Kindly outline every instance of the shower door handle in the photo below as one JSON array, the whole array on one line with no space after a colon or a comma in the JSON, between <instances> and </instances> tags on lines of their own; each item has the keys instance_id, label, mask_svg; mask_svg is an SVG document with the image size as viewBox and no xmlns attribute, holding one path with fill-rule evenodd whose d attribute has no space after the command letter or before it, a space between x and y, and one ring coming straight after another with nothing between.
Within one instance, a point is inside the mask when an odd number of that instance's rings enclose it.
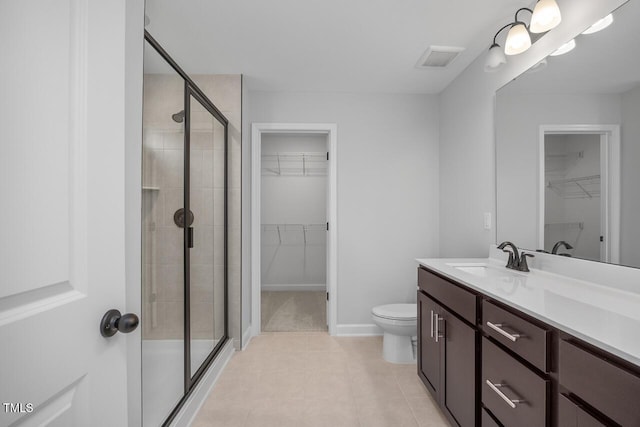
<instances>
[{"instance_id":1,"label":"shower door handle","mask_svg":"<svg viewBox=\"0 0 640 427\"><path fill-rule=\"evenodd\" d=\"M103 337L110 337L114 335L118 332L129 333L135 330L139 323L139 319L137 315L130 313L122 315L120 311L115 309L111 309L106 312L100 323L100 332Z\"/></svg>"},{"instance_id":2,"label":"shower door handle","mask_svg":"<svg viewBox=\"0 0 640 427\"><path fill-rule=\"evenodd\" d=\"M194 231L193 227L188 227L187 232L187 240L188 248L193 248L194 246Z\"/></svg>"}]
</instances>

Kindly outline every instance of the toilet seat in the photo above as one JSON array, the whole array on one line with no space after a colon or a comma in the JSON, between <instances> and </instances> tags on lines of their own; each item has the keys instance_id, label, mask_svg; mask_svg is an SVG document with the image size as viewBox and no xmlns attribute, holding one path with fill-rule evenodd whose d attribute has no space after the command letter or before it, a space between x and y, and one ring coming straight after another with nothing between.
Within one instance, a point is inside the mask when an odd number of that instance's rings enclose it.
<instances>
[{"instance_id":1,"label":"toilet seat","mask_svg":"<svg viewBox=\"0 0 640 427\"><path fill-rule=\"evenodd\" d=\"M391 304L374 307L372 310L372 315L382 318L392 320L417 320L417 306L414 302L414 304Z\"/></svg>"}]
</instances>

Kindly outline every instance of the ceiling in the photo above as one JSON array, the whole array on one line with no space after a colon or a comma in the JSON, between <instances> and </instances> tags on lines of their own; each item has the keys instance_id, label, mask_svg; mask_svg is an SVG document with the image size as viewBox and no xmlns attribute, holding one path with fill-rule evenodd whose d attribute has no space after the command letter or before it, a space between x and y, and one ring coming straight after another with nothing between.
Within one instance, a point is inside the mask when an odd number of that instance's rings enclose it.
<instances>
[{"instance_id":1,"label":"ceiling","mask_svg":"<svg viewBox=\"0 0 640 427\"><path fill-rule=\"evenodd\" d=\"M151 23L146 28L189 74L243 74L250 90L285 91L416 93L439 93L480 54L489 47L494 32L510 19L517 8L531 4L530 0L222 0L146 0L146 11ZM430 45L465 47L465 51L445 69L416 69L415 64Z\"/></svg>"}]
</instances>

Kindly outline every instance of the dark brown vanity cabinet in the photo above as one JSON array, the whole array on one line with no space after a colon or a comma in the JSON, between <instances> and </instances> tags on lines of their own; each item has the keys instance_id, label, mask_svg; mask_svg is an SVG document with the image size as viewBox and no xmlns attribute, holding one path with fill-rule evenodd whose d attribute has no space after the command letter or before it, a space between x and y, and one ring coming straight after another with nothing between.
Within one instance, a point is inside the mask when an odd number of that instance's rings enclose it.
<instances>
[{"instance_id":1,"label":"dark brown vanity cabinet","mask_svg":"<svg viewBox=\"0 0 640 427\"><path fill-rule=\"evenodd\" d=\"M564 399L560 398L559 414L561 421L567 419L576 420L576 426L607 425L640 426L640 375L637 370L620 362L614 361L612 357L601 351L586 346L570 338L559 340L559 384L565 392Z\"/></svg>"},{"instance_id":2,"label":"dark brown vanity cabinet","mask_svg":"<svg viewBox=\"0 0 640 427\"><path fill-rule=\"evenodd\" d=\"M605 426L640 427L640 367L585 342L499 301L422 267L418 271L418 375L432 394L453 426L512 427L593 427Z\"/></svg>"},{"instance_id":3,"label":"dark brown vanity cabinet","mask_svg":"<svg viewBox=\"0 0 640 427\"><path fill-rule=\"evenodd\" d=\"M550 391L550 381L539 375L524 365L486 338L482 338L482 403L498 420L502 424L506 426L518 426L543 427L549 425L549 418L548 403Z\"/></svg>"},{"instance_id":4,"label":"dark brown vanity cabinet","mask_svg":"<svg viewBox=\"0 0 640 427\"><path fill-rule=\"evenodd\" d=\"M490 411L499 422L506 426L549 426L551 422L550 398L551 392L551 380L547 374L550 370L550 341L551 333L549 328L514 313L487 299L482 300L482 329L485 335L482 341L482 351L481 398L483 406Z\"/></svg>"},{"instance_id":5,"label":"dark brown vanity cabinet","mask_svg":"<svg viewBox=\"0 0 640 427\"><path fill-rule=\"evenodd\" d=\"M445 301L436 301L428 294L421 290L418 294L419 343L418 350L418 374L441 407L452 425L469 427L477 425L477 391L476 387L477 367L477 352L478 332L474 327L458 317L445 304L452 293L446 292ZM419 281L428 288L431 280L441 281L442 279L423 270ZM476 296L461 289L453 289L453 295L459 290L469 294L474 301ZM445 281L451 287L457 286ZM475 301L472 308L475 312Z\"/></svg>"},{"instance_id":6,"label":"dark brown vanity cabinet","mask_svg":"<svg viewBox=\"0 0 640 427\"><path fill-rule=\"evenodd\" d=\"M559 412L558 425L564 427L607 427L606 423L600 421L594 416L587 412L586 408L582 404L578 403L566 394L559 394L558 411Z\"/></svg>"},{"instance_id":7,"label":"dark brown vanity cabinet","mask_svg":"<svg viewBox=\"0 0 640 427\"><path fill-rule=\"evenodd\" d=\"M482 328L485 334L509 350L530 363L541 372L550 372L550 330L542 325L534 323L501 307L493 302L486 299L482 303Z\"/></svg>"}]
</instances>

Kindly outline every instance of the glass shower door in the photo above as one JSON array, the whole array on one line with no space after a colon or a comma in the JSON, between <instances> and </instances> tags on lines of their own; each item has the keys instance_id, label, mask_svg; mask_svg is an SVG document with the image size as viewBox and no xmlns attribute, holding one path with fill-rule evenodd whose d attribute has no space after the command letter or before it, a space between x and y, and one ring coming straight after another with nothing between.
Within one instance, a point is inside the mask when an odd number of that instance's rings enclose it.
<instances>
[{"instance_id":1,"label":"glass shower door","mask_svg":"<svg viewBox=\"0 0 640 427\"><path fill-rule=\"evenodd\" d=\"M143 126L143 236L142 249L144 262L142 290L142 414L144 427L169 426L228 339L227 320L227 141L227 120L188 76L147 32L145 39Z\"/></svg>"},{"instance_id":2,"label":"glass shower door","mask_svg":"<svg viewBox=\"0 0 640 427\"><path fill-rule=\"evenodd\" d=\"M184 154L185 150L184 103L184 80L150 46L146 45L143 94L144 98L143 120L142 245L143 260L142 283L142 377L143 426L160 426L184 396L185 389L184 370L184 332L185 328L184 291L185 261L183 247L183 231L174 221L174 214L184 206Z\"/></svg>"},{"instance_id":3,"label":"glass shower door","mask_svg":"<svg viewBox=\"0 0 640 427\"><path fill-rule=\"evenodd\" d=\"M190 327L190 370L192 378L199 374L200 369L226 334L226 275L225 262L226 258L225 245L226 221L225 160L226 156L225 127L203 104L195 93L189 95L188 117L188 134L190 157L189 191L190 205L194 215L191 249L189 253L190 275L190 313L189 317Z\"/></svg>"}]
</instances>

